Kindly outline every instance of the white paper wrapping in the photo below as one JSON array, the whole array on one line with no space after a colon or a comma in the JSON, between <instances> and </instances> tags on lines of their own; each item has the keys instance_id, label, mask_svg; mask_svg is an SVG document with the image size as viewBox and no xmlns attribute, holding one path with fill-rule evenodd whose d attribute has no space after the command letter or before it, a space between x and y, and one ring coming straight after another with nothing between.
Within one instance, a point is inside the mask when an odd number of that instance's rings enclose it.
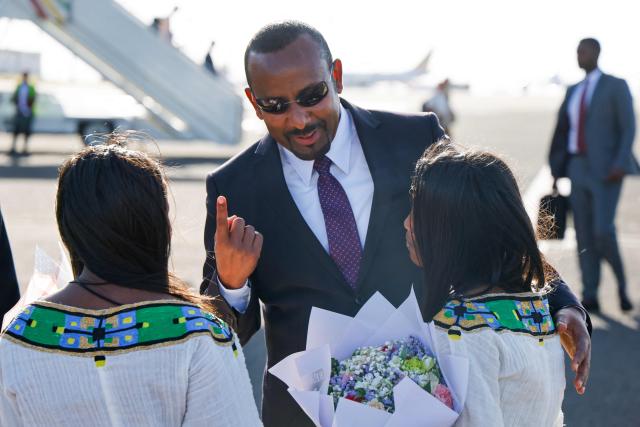
<instances>
[{"instance_id":1,"label":"white paper wrapping","mask_svg":"<svg viewBox=\"0 0 640 427\"><path fill-rule=\"evenodd\" d=\"M25 307L34 301L44 298L56 292L73 279L71 265L63 248L59 244L59 260L57 261L52 258L43 250L38 246L36 246L35 253L35 261L33 274L26 289L15 306L4 315L1 330L4 330L8 325L20 312Z\"/></svg>"},{"instance_id":2,"label":"white paper wrapping","mask_svg":"<svg viewBox=\"0 0 640 427\"><path fill-rule=\"evenodd\" d=\"M409 296L397 309L379 293L374 294L353 318L316 307L312 308L308 329L306 350L289 356L271 368L269 372L287 384L289 392L315 425L321 427L418 427L448 427L454 424L464 405L468 383L469 364L466 358L447 355L439 356L432 337L433 325L423 322L413 289ZM363 346L377 346L389 341L403 339L414 335L437 360L446 383L451 392L454 403L454 410L449 408L408 378L401 380L394 388L395 413L391 413L346 399L340 399L334 411L333 398L327 394L331 371L331 358L343 360L351 356L356 349Z\"/></svg>"}]
</instances>

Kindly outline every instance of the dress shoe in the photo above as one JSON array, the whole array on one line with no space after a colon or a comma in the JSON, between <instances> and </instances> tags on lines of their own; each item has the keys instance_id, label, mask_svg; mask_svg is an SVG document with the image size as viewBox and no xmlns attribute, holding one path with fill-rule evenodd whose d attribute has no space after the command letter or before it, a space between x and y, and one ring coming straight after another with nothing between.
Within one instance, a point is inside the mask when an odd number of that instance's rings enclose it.
<instances>
[{"instance_id":1,"label":"dress shoe","mask_svg":"<svg viewBox=\"0 0 640 427\"><path fill-rule=\"evenodd\" d=\"M582 302L583 307L589 312L594 313L598 313L600 310L599 302L595 299L584 299Z\"/></svg>"},{"instance_id":2,"label":"dress shoe","mask_svg":"<svg viewBox=\"0 0 640 427\"><path fill-rule=\"evenodd\" d=\"M622 311L630 311L633 309L633 305L627 296L623 294L623 295L620 296L620 307Z\"/></svg>"}]
</instances>

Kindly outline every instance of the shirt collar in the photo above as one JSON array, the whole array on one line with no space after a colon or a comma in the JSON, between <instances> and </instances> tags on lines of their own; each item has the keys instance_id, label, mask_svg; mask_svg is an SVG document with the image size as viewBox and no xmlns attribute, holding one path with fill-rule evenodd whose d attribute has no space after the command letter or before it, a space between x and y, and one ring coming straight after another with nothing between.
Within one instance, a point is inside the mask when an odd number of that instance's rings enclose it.
<instances>
[{"instance_id":1,"label":"shirt collar","mask_svg":"<svg viewBox=\"0 0 640 427\"><path fill-rule=\"evenodd\" d=\"M331 143L330 150L326 155L343 173L348 174L350 170L350 161L351 147L355 134L352 118L349 112L340 104L340 117L337 130L334 138ZM313 174L313 160L303 160L294 155L292 152L278 144L278 146L282 159L292 166L295 171L306 185L310 185Z\"/></svg>"},{"instance_id":2,"label":"shirt collar","mask_svg":"<svg viewBox=\"0 0 640 427\"><path fill-rule=\"evenodd\" d=\"M591 84L598 80L599 78L602 74L601 70L598 68L596 68L590 72L586 75L585 80L587 80Z\"/></svg>"}]
</instances>

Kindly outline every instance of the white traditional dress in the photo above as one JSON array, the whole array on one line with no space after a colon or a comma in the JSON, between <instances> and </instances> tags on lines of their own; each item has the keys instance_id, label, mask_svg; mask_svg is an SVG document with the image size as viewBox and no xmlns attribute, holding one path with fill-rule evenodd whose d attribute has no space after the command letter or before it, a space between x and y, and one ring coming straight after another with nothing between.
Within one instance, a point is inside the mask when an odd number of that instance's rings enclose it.
<instances>
[{"instance_id":1,"label":"white traditional dress","mask_svg":"<svg viewBox=\"0 0 640 427\"><path fill-rule=\"evenodd\" d=\"M531 293L505 294L489 294L474 298L451 299L434 319L436 333L434 337L439 355L448 354L461 356L470 359L469 385L464 408L455 426L519 426L563 426L563 415L561 409L565 387L564 356L562 347L551 316L547 299L544 295Z\"/></svg>"},{"instance_id":2,"label":"white traditional dress","mask_svg":"<svg viewBox=\"0 0 640 427\"><path fill-rule=\"evenodd\" d=\"M25 308L7 328L0 339L0 426L243 426L252 427L261 425L255 404L243 354L234 333L223 321L193 305L180 301L154 301L120 306L104 310L88 310L45 302L37 302Z\"/></svg>"}]
</instances>

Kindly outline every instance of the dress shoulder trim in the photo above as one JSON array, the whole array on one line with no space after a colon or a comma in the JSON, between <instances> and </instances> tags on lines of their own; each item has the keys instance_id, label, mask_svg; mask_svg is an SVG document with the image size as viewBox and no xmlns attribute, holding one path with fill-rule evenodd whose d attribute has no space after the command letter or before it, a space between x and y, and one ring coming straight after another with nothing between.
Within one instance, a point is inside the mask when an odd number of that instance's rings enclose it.
<instances>
[{"instance_id":1,"label":"dress shoulder trim","mask_svg":"<svg viewBox=\"0 0 640 427\"><path fill-rule=\"evenodd\" d=\"M468 332L489 329L497 332L508 331L538 337L541 344L544 337L554 335L556 330L550 311L548 300L545 296L532 293L522 293L520 294L491 294L470 299L456 298L449 300L443 308L433 319L436 327L447 330L449 337L453 339L458 339L462 336L461 331Z\"/></svg>"},{"instance_id":2,"label":"dress shoulder trim","mask_svg":"<svg viewBox=\"0 0 640 427\"><path fill-rule=\"evenodd\" d=\"M228 324L218 317L195 306L177 301L154 301L118 307L106 310L90 310L38 302L28 306L11 322L3 333L3 337L19 344L46 351L78 356L95 357L97 366L103 365L106 354L119 354L142 349L172 345L186 340L195 335L209 335L220 346L230 346L237 355L234 334Z\"/></svg>"}]
</instances>

